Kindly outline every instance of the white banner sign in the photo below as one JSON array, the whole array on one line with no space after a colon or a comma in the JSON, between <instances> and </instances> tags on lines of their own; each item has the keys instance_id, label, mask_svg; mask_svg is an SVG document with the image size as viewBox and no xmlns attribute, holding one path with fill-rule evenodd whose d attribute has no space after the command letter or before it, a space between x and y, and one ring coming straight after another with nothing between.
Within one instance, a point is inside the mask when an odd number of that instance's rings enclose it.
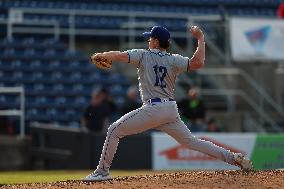
<instances>
[{"instance_id":1,"label":"white banner sign","mask_svg":"<svg viewBox=\"0 0 284 189\"><path fill-rule=\"evenodd\" d=\"M163 133L153 133L152 140L152 166L154 170L174 170L178 169L209 170L218 170L235 169L239 169L235 166L232 166L228 164L204 154L196 151L191 150L187 147L176 142L174 139ZM252 151L254 146L256 135L254 134L212 134L203 134L199 133L201 134L196 134L197 137L210 141L217 145L225 148L231 151L244 153L247 157L251 157Z\"/></svg>"},{"instance_id":2,"label":"white banner sign","mask_svg":"<svg viewBox=\"0 0 284 189\"><path fill-rule=\"evenodd\" d=\"M264 19L242 18L232 18L230 21L230 40L233 60L238 61L247 61L256 60L260 61L273 60L273 61L280 60L284 60L284 20L276 19Z\"/></svg>"}]
</instances>

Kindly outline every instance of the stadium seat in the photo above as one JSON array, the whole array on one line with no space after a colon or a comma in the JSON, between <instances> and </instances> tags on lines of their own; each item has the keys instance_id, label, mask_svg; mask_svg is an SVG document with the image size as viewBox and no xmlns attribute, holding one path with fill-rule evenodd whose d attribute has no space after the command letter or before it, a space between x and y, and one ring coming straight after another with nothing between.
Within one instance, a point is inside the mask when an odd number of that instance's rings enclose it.
<instances>
[{"instance_id":1,"label":"stadium seat","mask_svg":"<svg viewBox=\"0 0 284 189\"><path fill-rule=\"evenodd\" d=\"M65 88L63 84L55 84L52 89L55 94L59 94L63 93Z\"/></svg>"},{"instance_id":2,"label":"stadium seat","mask_svg":"<svg viewBox=\"0 0 284 189\"><path fill-rule=\"evenodd\" d=\"M35 93L44 93L45 91L45 85L40 83L39 84L35 84L33 87L32 91Z\"/></svg>"},{"instance_id":3,"label":"stadium seat","mask_svg":"<svg viewBox=\"0 0 284 189\"><path fill-rule=\"evenodd\" d=\"M31 109L27 109L26 114L26 119L29 120L35 120L35 117L39 116L38 115L38 109L34 108L29 108Z\"/></svg>"},{"instance_id":4,"label":"stadium seat","mask_svg":"<svg viewBox=\"0 0 284 189\"><path fill-rule=\"evenodd\" d=\"M3 53L4 56L13 57L15 54L15 49L11 48L6 48Z\"/></svg>"},{"instance_id":5,"label":"stadium seat","mask_svg":"<svg viewBox=\"0 0 284 189\"><path fill-rule=\"evenodd\" d=\"M24 66L26 65L22 64L24 63L19 60L15 60L11 62L10 65L12 69L16 70L20 70L24 69Z\"/></svg>"},{"instance_id":6,"label":"stadium seat","mask_svg":"<svg viewBox=\"0 0 284 189\"><path fill-rule=\"evenodd\" d=\"M74 101L74 104L77 105L81 106L82 107L86 106L88 102L86 97L76 97Z\"/></svg>"}]
</instances>

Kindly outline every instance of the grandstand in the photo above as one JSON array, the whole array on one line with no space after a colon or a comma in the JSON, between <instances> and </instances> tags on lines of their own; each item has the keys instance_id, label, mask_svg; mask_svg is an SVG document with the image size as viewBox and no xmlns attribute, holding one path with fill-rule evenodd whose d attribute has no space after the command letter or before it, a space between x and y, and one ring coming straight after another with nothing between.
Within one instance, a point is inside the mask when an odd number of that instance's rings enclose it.
<instances>
[{"instance_id":1,"label":"grandstand","mask_svg":"<svg viewBox=\"0 0 284 189\"><path fill-rule=\"evenodd\" d=\"M117 99L117 104L123 101L124 90L128 85L127 79L118 74L111 74L96 69L96 67L88 62L88 58L79 52L69 52L63 44L51 38L38 39L29 37L31 38L21 38L10 41L5 39L1 42L0 49L1 47L0 80L2 86L19 86L23 85L25 87L26 101L26 122L33 121L55 123L63 125L72 125L79 126L79 122L81 114L81 110L88 104L90 95L93 87L100 85L108 86L112 95ZM17 106L19 100L16 95L1 96L1 108L13 108Z\"/></svg>"},{"instance_id":2,"label":"grandstand","mask_svg":"<svg viewBox=\"0 0 284 189\"><path fill-rule=\"evenodd\" d=\"M114 67L118 72L106 72L99 70L88 62L88 57L93 51L135 48L145 47L140 36L141 32L155 24L167 26L172 33L174 38L172 52L178 52L185 55L192 52L193 41L186 33L186 25L196 23L203 27L208 38L208 51L207 64L209 69L191 74L190 78L184 75L178 82L177 98L182 97L189 86L196 85L201 87L211 115L217 117L225 127L225 131L251 131L274 132L284 129L283 115L284 96L281 91L273 93L265 90L266 86L254 79L252 73L258 71L251 66L244 67L235 63L230 57L228 28L226 26L230 17L252 17L275 18L277 6L282 0L174 0L143 1L127 0L120 1L110 0L101 1L49 0L0 0L0 37L0 86L4 87L19 86L24 86L26 99L25 108L26 125L33 121L80 127L80 118L82 110L88 103L92 88L98 85L107 86L113 96L118 106L123 103L126 88L135 81L133 77L133 71L118 66ZM1 109L14 109L19 101L19 97L0 93ZM282 68L275 65L271 66L271 71L281 73ZM261 101L256 99L257 94L261 96ZM221 67L227 67L220 74ZM267 74L263 66L262 74ZM250 125L256 125L248 128L247 119ZM271 90L281 87L275 85Z\"/></svg>"}]
</instances>

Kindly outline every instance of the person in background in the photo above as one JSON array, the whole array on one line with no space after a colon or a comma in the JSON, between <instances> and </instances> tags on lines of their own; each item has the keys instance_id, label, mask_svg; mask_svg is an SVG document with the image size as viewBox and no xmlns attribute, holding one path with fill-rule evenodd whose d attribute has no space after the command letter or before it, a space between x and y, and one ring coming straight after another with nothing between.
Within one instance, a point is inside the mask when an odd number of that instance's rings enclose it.
<instances>
[{"instance_id":1,"label":"person in background","mask_svg":"<svg viewBox=\"0 0 284 189\"><path fill-rule=\"evenodd\" d=\"M1 134L6 135L12 135L16 134L15 130L15 126L16 126L12 120L10 120L8 116L1 115L0 118L0 136ZM5 110L5 108L1 106L1 103L0 105L0 110Z\"/></svg>"},{"instance_id":2,"label":"person in background","mask_svg":"<svg viewBox=\"0 0 284 189\"><path fill-rule=\"evenodd\" d=\"M9 125L10 125L7 117L5 116L0 116L0 134L11 135L13 134L13 130L12 129Z\"/></svg>"},{"instance_id":3,"label":"person in background","mask_svg":"<svg viewBox=\"0 0 284 189\"><path fill-rule=\"evenodd\" d=\"M218 126L216 120L214 118L210 118L208 121L207 125L207 129L206 132L221 132L221 130Z\"/></svg>"},{"instance_id":4,"label":"person in background","mask_svg":"<svg viewBox=\"0 0 284 189\"><path fill-rule=\"evenodd\" d=\"M109 95L108 91L104 88L97 88L95 89L94 89L91 95L91 101L84 111L83 117L81 119L81 124L83 129L94 133L104 133L105 129L105 127L108 123L108 118L111 114L115 112L116 108L115 104L114 103Z\"/></svg>"},{"instance_id":5,"label":"person in background","mask_svg":"<svg viewBox=\"0 0 284 189\"><path fill-rule=\"evenodd\" d=\"M188 90L188 96L177 103L180 110L180 112L184 118L184 121L188 123L187 125L192 132L197 132L206 130L206 109L202 100L200 97L200 92L198 88L197 87L193 87Z\"/></svg>"},{"instance_id":6,"label":"person in background","mask_svg":"<svg viewBox=\"0 0 284 189\"><path fill-rule=\"evenodd\" d=\"M130 86L127 91L126 98L126 99L122 107L122 113L123 115L128 113L140 107L141 105L141 103L139 103L138 98L139 94L138 96L138 90L136 86Z\"/></svg>"}]
</instances>

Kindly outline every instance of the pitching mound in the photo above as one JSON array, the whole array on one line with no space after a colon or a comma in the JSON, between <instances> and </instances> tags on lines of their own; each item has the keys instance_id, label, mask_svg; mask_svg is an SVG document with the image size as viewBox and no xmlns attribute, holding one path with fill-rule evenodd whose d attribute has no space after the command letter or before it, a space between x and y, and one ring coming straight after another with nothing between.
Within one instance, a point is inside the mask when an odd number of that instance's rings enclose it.
<instances>
[{"instance_id":1,"label":"pitching mound","mask_svg":"<svg viewBox=\"0 0 284 189\"><path fill-rule=\"evenodd\" d=\"M65 181L49 183L40 183L16 185L3 185L0 189L12 188L15 189L33 189L52 188L59 189L64 188L89 189L111 189L115 188L124 189L150 189L148 188L157 189L168 189L199 188L197 189L228 188L232 189L239 188L245 189L243 188L271 189L284 188L284 171L276 170L270 171L254 171L250 172L234 171L207 171L187 172L173 173L161 174L145 175L130 177L119 177L112 180L100 182Z\"/></svg>"}]
</instances>

